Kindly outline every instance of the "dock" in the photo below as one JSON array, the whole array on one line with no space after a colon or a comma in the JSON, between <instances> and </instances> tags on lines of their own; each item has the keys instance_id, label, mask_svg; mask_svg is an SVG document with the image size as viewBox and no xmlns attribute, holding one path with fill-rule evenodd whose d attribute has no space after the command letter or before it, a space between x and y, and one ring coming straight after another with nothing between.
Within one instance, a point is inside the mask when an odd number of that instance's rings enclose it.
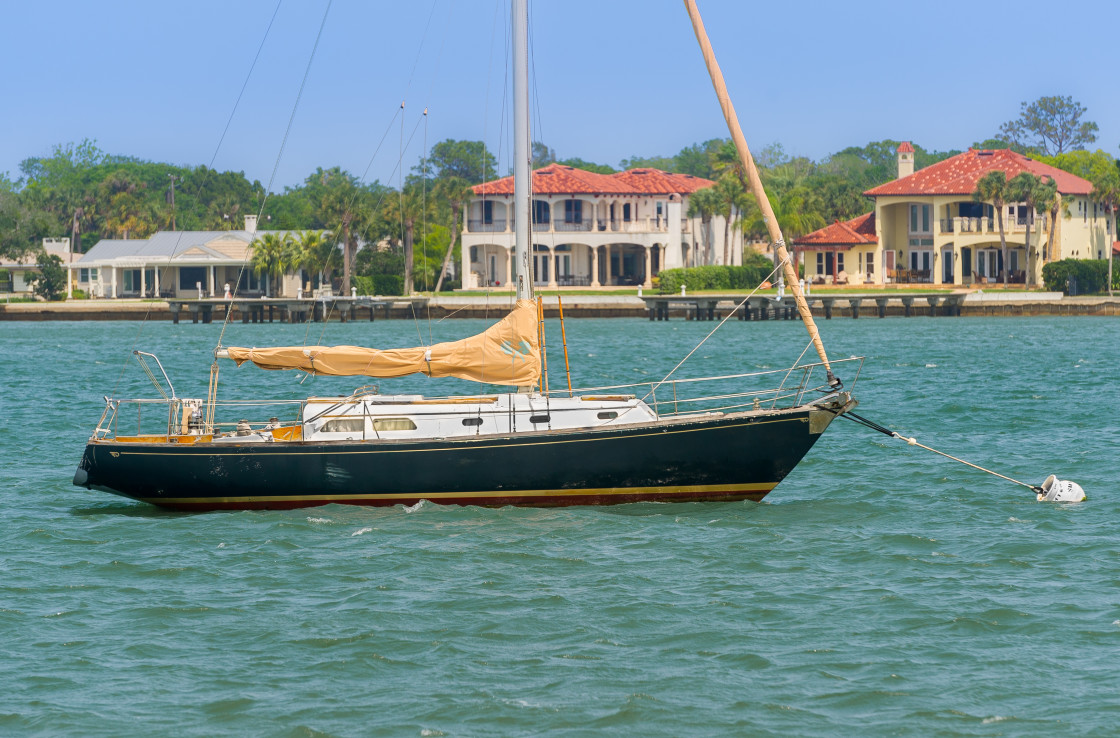
<instances>
[{"instance_id":1,"label":"dock","mask_svg":"<svg viewBox=\"0 0 1120 738\"><path fill-rule=\"evenodd\" d=\"M242 323L271 323L275 321L291 323L323 322L335 319L343 323L364 317L372 323L379 314L383 318L388 318L394 308L415 311L427 306L429 297L326 297L295 299L288 298L170 299L166 303L173 323L178 324L182 316L189 315L192 323L211 323L215 315L232 318L239 317Z\"/></svg>"},{"instance_id":2,"label":"dock","mask_svg":"<svg viewBox=\"0 0 1120 738\"><path fill-rule=\"evenodd\" d=\"M677 295L655 295L642 297L647 309L649 320L668 320L671 312L684 315L689 320L716 320L726 316L728 310L734 310L739 320L800 320L793 296L760 296L744 299L744 295L724 294L702 294L697 296ZM871 294L841 294L809 295L805 299L814 315L821 315L827 320L844 313L855 319L865 315L883 318L889 314L900 315L959 316L969 292L939 293L910 293L897 295Z\"/></svg>"}]
</instances>

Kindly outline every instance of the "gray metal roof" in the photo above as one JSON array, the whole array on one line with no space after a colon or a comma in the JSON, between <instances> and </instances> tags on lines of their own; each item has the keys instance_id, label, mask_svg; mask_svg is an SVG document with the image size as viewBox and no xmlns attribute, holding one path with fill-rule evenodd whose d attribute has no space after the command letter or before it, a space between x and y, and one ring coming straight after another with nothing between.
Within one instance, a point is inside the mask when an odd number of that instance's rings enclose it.
<instances>
[{"instance_id":1,"label":"gray metal roof","mask_svg":"<svg viewBox=\"0 0 1120 738\"><path fill-rule=\"evenodd\" d=\"M251 234L243 230L234 231L160 231L147 239L102 239L79 259L77 263L101 262L123 258L156 259L170 259L194 247L202 248L221 260L230 258L207 248L207 244L219 239L226 240L235 239L247 244L262 235L269 233L283 235L295 231L261 231Z\"/></svg>"}]
</instances>

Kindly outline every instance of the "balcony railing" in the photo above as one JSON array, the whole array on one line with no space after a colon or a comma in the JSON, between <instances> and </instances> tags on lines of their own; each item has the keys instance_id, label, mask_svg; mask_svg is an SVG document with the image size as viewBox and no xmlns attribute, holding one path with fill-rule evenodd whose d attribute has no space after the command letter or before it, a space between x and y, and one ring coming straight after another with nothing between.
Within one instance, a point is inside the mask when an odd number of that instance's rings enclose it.
<instances>
[{"instance_id":1,"label":"balcony railing","mask_svg":"<svg viewBox=\"0 0 1120 738\"><path fill-rule=\"evenodd\" d=\"M488 221L477 219L472 219L468 221L468 230L472 232L504 232L506 229L506 219L493 219Z\"/></svg>"},{"instance_id":2,"label":"balcony railing","mask_svg":"<svg viewBox=\"0 0 1120 738\"><path fill-rule=\"evenodd\" d=\"M593 221L589 219L585 220L570 221L563 219L554 219L553 224L554 230L559 231L591 231L592 227Z\"/></svg>"}]
</instances>

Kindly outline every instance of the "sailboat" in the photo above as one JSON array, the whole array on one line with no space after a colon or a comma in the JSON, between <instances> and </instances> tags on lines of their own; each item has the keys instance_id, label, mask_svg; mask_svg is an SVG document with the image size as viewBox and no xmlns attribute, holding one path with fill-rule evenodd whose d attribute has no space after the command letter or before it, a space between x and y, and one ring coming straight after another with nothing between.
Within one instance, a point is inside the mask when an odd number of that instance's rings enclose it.
<instances>
[{"instance_id":1,"label":"sailboat","mask_svg":"<svg viewBox=\"0 0 1120 738\"><path fill-rule=\"evenodd\" d=\"M551 506L639 502L760 500L792 471L834 419L857 405L850 391L844 389L826 355L739 127L693 1L685 1L744 166L743 177L767 214L773 243L820 361L772 371L703 378L673 378L637 385L554 391L542 387L541 312L531 290L530 150L526 0L512 0L514 72L516 303L508 315L479 335L429 346L381 350L355 346L217 347L206 399L179 399L156 356L134 351L164 397L154 400L109 398L75 473L74 484L178 510L284 509L337 503L380 506L429 502L445 504ZM342 397L312 397L292 403L289 416L244 420L248 403L218 401L219 358L270 370L297 370L317 375L357 377L399 377L415 373L472 380L485 386L485 393L461 396L383 395L369 385ZM159 419L155 431L139 427L142 417ZM261 403L262 413L276 409Z\"/></svg>"}]
</instances>

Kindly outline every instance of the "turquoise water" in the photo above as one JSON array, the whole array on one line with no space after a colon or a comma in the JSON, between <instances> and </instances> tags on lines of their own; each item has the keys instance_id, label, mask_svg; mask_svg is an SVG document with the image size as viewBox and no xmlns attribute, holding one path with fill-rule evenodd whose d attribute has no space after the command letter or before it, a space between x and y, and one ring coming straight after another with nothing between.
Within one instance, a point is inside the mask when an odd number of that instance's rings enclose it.
<instances>
[{"instance_id":1,"label":"turquoise water","mask_svg":"<svg viewBox=\"0 0 1120 738\"><path fill-rule=\"evenodd\" d=\"M1081 505L1038 504L1028 491L839 420L799 467L763 503L649 504L554 510L421 506L372 509L331 506L298 511L177 514L69 485L104 394L149 395L151 388L126 353L134 346L160 355L180 396L204 396L209 358L221 326L120 323L0 323L7 358L0 395L0 510L0 735L346 736L355 735L890 735L1116 735L1120 718L1120 551L1116 465L1120 321L1094 318L914 318L820 321L832 357L865 354L869 360L856 388L862 413L930 445L1035 484L1051 472L1083 484L1090 499ZM711 323L573 320L566 327L577 384L637 381L660 377L712 327ZM807 342L799 322L728 323L685 367L697 375L789 364ZM224 366L221 396L299 396L349 390L356 383ZM401 321L329 326L326 341L386 346L414 343L430 326ZM225 342L258 345L318 340L322 326L231 325ZM484 322L448 320L430 327L435 341L482 329ZM382 381L382 391L444 391L455 383L410 380ZM552 353L553 386L563 359Z\"/></svg>"}]
</instances>

